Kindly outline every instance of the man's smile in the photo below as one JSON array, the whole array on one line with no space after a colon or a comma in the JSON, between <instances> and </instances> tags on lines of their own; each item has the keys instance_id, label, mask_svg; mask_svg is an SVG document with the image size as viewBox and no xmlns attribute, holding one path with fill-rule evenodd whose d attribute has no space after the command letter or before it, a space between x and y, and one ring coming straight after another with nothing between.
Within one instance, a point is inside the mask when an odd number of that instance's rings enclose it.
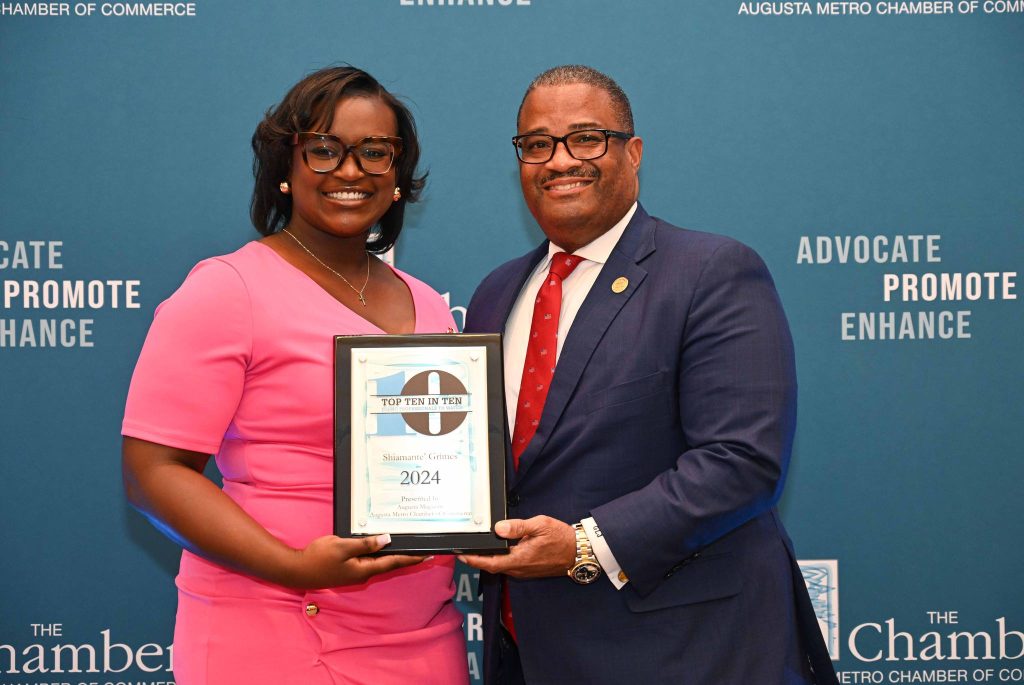
<instances>
[{"instance_id":1,"label":"man's smile","mask_svg":"<svg viewBox=\"0 0 1024 685\"><path fill-rule=\"evenodd\" d=\"M550 194L556 195L567 194L574 194L581 189L591 185L598 179L599 175L596 171L592 172L573 171L575 172L550 176L542 180L540 184L541 189Z\"/></svg>"}]
</instances>

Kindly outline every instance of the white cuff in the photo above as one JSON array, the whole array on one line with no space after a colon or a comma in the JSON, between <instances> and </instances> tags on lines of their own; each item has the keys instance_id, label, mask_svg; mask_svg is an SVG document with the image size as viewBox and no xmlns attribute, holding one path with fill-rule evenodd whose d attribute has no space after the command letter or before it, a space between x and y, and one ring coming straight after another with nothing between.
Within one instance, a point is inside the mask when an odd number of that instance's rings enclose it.
<instances>
[{"instance_id":1,"label":"white cuff","mask_svg":"<svg viewBox=\"0 0 1024 685\"><path fill-rule=\"evenodd\" d=\"M620 589L628 583L628 578L621 568L593 518L589 517L580 521L585 531L594 554L608 578L616 589Z\"/></svg>"}]
</instances>

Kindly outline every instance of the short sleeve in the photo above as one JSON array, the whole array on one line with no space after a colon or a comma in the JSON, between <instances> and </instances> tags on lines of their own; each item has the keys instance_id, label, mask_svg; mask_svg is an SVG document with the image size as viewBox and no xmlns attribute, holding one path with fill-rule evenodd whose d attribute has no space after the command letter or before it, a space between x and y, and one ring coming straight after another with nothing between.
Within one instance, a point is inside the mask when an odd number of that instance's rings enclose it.
<instances>
[{"instance_id":1,"label":"short sleeve","mask_svg":"<svg viewBox=\"0 0 1024 685\"><path fill-rule=\"evenodd\" d=\"M173 447L210 454L217 452L238 407L251 354L252 336L252 312L250 299L243 280L234 267L217 258L199 263L175 293L158 307L134 372L127 399L121 434Z\"/></svg>"}]
</instances>

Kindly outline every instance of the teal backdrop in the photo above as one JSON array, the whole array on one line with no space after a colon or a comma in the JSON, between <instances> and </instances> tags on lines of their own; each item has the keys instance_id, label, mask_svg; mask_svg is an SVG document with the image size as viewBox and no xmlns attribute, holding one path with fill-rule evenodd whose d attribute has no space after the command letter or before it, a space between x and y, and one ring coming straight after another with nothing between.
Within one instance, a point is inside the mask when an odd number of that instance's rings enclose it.
<instances>
[{"instance_id":1,"label":"teal backdrop","mask_svg":"<svg viewBox=\"0 0 1024 685\"><path fill-rule=\"evenodd\" d=\"M340 61L366 68L409 102L422 133L424 166L430 173L424 201L410 210L395 262L448 295L458 322L478 281L496 265L531 248L543 238L522 202L511 141L521 94L533 76L556 63L586 63L613 75L631 97L644 150L641 200L652 214L686 227L728 234L756 248L773 271L796 339L801 412L794 457L781 507L843 683L1024 682L1024 361L1020 271L1024 249L1024 3L1019 0L912 2L740 2L736 0L252 0L244 2L197 0L192 3L0 3L0 530L0 685L54 683L169 683L178 549L124 502L119 473L120 424L128 381L155 307L176 288L194 263L258 237L246 218L252 185L250 137L258 120L304 73ZM459 571L457 600L465 612L470 673L480 674L479 614L470 574ZM60 301L53 290L83 280L82 302Z\"/></svg>"}]
</instances>

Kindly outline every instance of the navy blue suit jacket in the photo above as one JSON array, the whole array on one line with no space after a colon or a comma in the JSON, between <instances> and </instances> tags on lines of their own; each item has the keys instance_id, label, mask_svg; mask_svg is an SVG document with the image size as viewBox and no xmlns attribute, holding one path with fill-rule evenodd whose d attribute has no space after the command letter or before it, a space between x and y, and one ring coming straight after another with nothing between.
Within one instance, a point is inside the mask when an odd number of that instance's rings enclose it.
<instances>
[{"instance_id":1,"label":"navy blue suit jacket","mask_svg":"<svg viewBox=\"0 0 1024 685\"><path fill-rule=\"evenodd\" d=\"M791 337L772 279L760 258L749 248L729 238L677 228L650 216L640 206L604 266L565 339L536 435L508 475L509 517L528 518L543 513L571 524L592 515L630 581L618 592L606 578L584 587L565 577L508 581L523 669L529 685L657 683L696 685L768 685L815 682L836 682L789 541L775 508L785 480L796 417L796 385ZM525 279L547 251L547 244L494 270L479 286L467 311L466 332L501 332ZM486 679L496 683L499 578L483 573ZM616 294L610 286L620 276L629 280L626 290Z\"/></svg>"}]
</instances>

